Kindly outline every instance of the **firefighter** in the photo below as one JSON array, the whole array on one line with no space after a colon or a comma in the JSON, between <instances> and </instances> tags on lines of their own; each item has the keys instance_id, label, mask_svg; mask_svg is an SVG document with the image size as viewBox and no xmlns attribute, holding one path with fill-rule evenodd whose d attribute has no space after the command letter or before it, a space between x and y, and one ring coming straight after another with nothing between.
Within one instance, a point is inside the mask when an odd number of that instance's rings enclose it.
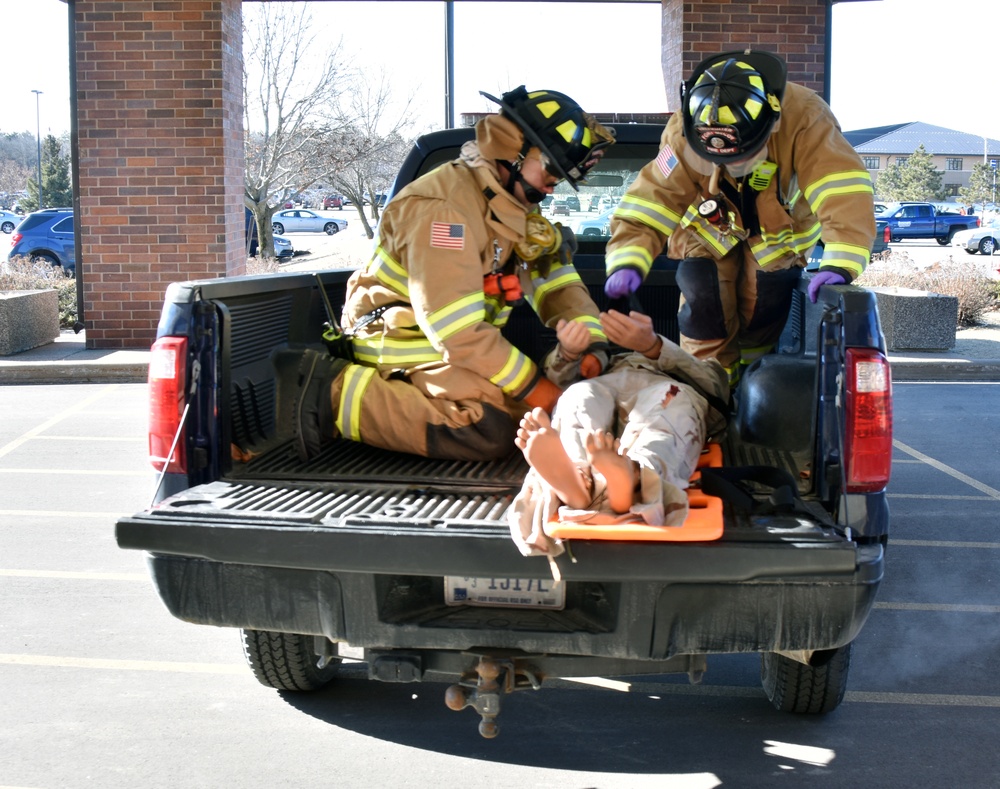
<instances>
[{"instance_id":1,"label":"firefighter","mask_svg":"<svg viewBox=\"0 0 1000 789\"><path fill-rule=\"evenodd\" d=\"M716 357L727 370L734 387L743 368L770 350L778 339L790 308L792 294L811 249L822 240L823 254L819 272L811 279L807 295L815 302L820 285L852 282L867 266L875 233L872 184L862 161L844 137L828 105L810 89L786 81L786 63L772 53L746 50L713 55L701 62L681 88L681 105L665 127L658 158L646 165L619 204L611 223L612 235L607 247L607 295L616 299L635 293L666 244L668 256L679 260L676 279L682 294L678 318L682 347L698 358Z\"/></svg>"},{"instance_id":2,"label":"firefighter","mask_svg":"<svg viewBox=\"0 0 1000 789\"><path fill-rule=\"evenodd\" d=\"M502 109L477 123L475 140L464 144L459 157L418 178L395 195L383 212L371 261L349 279L342 321L349 361L306 353L301 374L302 396L297 410L300 455L313 456L322 442L339 436L385 448L438 458L474 460L507 456L513 449L517 420L528 409L539 407L551 411L561 390L557 383L574 377L583 363L591 375L600 372L607 342L596 306L571 262L576 243L571 229L548 223L537 206L564 179L575 189L613 141L613 135L564 94L547 90L529 92L522 86L497 98L484 94ZM556 382L500 333L514 305L524 299L553 330L571 321L585 326L591 352L568 357L553 350L542 364Z\"/></svg>"}]
</instances>

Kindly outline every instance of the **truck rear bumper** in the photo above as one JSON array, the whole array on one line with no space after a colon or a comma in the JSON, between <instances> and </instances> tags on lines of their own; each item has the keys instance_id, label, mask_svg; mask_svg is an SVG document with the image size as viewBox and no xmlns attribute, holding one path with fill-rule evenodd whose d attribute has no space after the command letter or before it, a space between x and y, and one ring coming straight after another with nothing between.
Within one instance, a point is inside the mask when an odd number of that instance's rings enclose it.
<instances>
[{"instance_id":1,"label":"truck rear bumper","mask_svg":"<svg viewBox=\"0 0 1000 789\"><path fill-rule=\"evenodd\" d=\"M830 649L853 641L867 618L883 573L883 552L879 545L782 541L673 545L642 543L573 543L574 561L560 556L560 568L568 588L565 611L444 605L443 575L543 578L551 573L545 560L523 558L507 539L451 535L447 540L387 535L336 535L343 539L330 541L310 528L268 537L268 529L209 528L172 524L169 539L149 524L129 520L118 523L119 545L158 551L147 558L158 594L174 616L193 623L317 635L371 649L459 650L515 649L523 652L661 661L677 655Z\"/></svg>"}]
</instances>

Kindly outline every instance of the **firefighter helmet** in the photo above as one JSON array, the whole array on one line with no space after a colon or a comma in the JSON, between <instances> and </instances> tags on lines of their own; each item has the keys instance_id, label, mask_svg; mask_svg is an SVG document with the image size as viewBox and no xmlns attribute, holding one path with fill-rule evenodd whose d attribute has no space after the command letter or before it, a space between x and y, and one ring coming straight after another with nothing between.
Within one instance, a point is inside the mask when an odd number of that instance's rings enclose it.
<instances>
[{"instance_id":1,"label":"firefighter helmet","mask_svg":"<svg viewBox=\"0 0 1000 789\"><path fill-rule=\"evenodd\" d=\"M775 124L779 118L786 80L787 68L784 61L771 53L747 50L715 55L701 62L694 70L689 80L681 84L681 108L685 139L699 156L717 165L752 156L765 146Z\"/></svg>"},{"instance_id":2,"label":"firefighter helmet","mask_svg":"<svg viewBox=\"0 0 1000 789\"><path fill-rule=\"evenodd\" d=\"M523 85L516 89L505 93L499 99L481 90L481 95L500 105L502 115L509 118L522 130L525 139L520 155L524 156L531 147L539 147L547 170L553 175L566 180L576 189L587 173L600 159L603 149L615 142L613 133L584 111L574 100L562 93L544 90L528 92Z\"/></svg>"}]
</instances>

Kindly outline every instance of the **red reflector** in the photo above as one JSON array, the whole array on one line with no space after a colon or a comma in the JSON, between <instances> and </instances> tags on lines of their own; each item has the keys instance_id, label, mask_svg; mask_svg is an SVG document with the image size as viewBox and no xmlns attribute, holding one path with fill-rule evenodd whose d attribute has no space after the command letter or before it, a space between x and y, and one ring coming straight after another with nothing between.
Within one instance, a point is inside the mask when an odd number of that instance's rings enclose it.
<instances>
[{"instance_id":1,"label":"red reflector","mask_svg":"<svg viewBox=\"0 0 1000 789\"><path fill-rule=\"evenodd\" d=\"M879 351L871 349L848 349L845 394L845 451L846 491L850 493L874 492L884 489L890 479L892 447L892 398L889 362Z\"/></svg>"},{"instance_id":2,"label":"red reflector","mask_svg":"<svg viewBox=\"0 0 1000 789\"><path fill-rule=\"evenodd\" d=\"M162 471L165 463L168 473L186 473L186 456L184 435L180 434L172 456L170 452L178 433L186 401L187 337L162 337L152 345L148 374L149 396L149 460L157 471Z\"/></svg>"}]
</instances>

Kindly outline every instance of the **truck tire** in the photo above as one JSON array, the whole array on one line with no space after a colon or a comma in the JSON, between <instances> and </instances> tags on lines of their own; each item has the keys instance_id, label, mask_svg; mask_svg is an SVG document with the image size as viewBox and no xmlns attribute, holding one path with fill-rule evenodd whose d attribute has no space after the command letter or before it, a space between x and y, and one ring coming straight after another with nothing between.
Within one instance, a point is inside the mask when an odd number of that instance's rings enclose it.
<instances>
[{"instance_id":1,"label":"truck tire","mask_svg":"<svg viewBox=\"0 0 1000 789\"><path fill-rule=\"evenodd\" d=\"M935 239L939 245L945 246L950 245L956 232L958 232L959 228L951 228L948 232L946 236L942 237L938 237Z\"/></svg>"},{"instance_id":2,"label":"truck tire","mask_svg":"<svg viewBox=\"0 0 1000 789\"><path fill-rule=\"evenodd\" d=\"M313 636L260 630L242 629L242 636L245 658L255 677L261 684L274 689L296 691L314 691L323 687L331 681L339 669L340 660L335 658L322 669L318 667L319 656L313 648Z\"/></svg>"},{"instance_id":3,"label":"truck tire","mask_svg":"<svg viewBox=\"0 0 1000 789\"><path fill-rule=\"evenodd\" d=\"M781 711L803 714L822 714L834 710L841 702L845 694L850 664L851 643L835 649L814 653L812 665L806 665L777 653L761 653L761 680L765 693L775 708Z\"/></svg>"}]
</instances>

